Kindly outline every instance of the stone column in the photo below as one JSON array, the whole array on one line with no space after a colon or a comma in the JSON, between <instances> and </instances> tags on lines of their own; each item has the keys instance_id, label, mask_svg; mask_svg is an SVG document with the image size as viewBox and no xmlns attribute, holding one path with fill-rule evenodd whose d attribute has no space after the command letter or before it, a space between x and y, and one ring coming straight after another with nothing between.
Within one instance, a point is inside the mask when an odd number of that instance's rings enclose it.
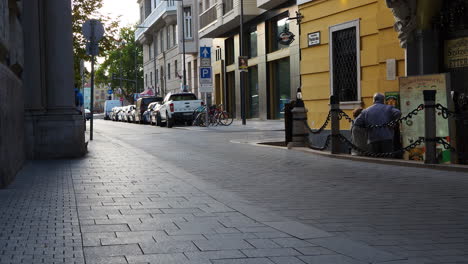
<instances>
[{"instance_id":1,"label":"stone column","mask_svg":"<svg viewBox=\"0 0 468 264\"><path fill-rule=\"evenodd\" d=\"M24 30L26 39L25 44L26 58L27 62L25 66L25 95L26 99L25 128L25 149L27 157L31 159L72 158L84 155L86 148L84 133L84 118L75 108L72 34L71 13L71 0L39 0L37 1L25 1Z\"/></svg>"},{"instance_id":2,"label":"stone column","mask_svg":"<svg viewBox=\"0 0 468 264\"><path fill-rule=\"evenodd\" d=\"M23 80L25 99L25 108L26 112L37 111L44 111L44 104L43 99L45 95L42 91L44 87L44 79L41 75L41 42L43 39L40 34L41 30L39 21L41 20L39 15L42 9L40 1L23 1L23 21L24 43L24 49L25 65L23 75Z\"/></svg>"},{"instance_id":3,"label":"stone column","mask_svg":"<svg viewBox=\"0 0 468 264\"><path fill-rule=\"evenodd\" d=\"M75 113L74 92L73 48L72 29L72 25L71 4L70 0L48 0L43 2L45 8L44 12L45 30L45 42L46 64L47 108L48 110Z\"/></svg>"}]
</instances>

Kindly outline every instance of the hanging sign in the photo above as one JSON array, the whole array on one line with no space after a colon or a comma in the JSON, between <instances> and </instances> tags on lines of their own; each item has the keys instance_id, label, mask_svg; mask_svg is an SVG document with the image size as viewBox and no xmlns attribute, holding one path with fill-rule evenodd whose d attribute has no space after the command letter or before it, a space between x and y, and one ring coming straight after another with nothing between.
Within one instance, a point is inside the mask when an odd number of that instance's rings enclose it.
<instances>
[{"instance_id":1,"label":"hanging sign","mask_svg":"<svg viewBox=\"0 0 468 264\"><path fill-rule=\"evenodd\" d=\"M291 44L294 40L295 35L286 28L285 27L284 31L279 34L278 42L283 45L287 45Z\"/></svg>"}]
</instances>

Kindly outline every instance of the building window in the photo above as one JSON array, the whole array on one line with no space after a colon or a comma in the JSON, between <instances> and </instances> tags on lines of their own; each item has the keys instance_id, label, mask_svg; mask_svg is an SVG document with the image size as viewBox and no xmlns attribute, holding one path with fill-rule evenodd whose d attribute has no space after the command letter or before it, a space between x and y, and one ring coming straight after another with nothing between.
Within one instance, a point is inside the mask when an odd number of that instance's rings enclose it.
<instances>
[{"instance_id":1,"label":"building window","mask_svg":"<svg viewBox=\"0 0 468 264\"><path fill-rule=\"evenodd\" d=\"M178 78L179 77L178 72L178 62L176 59L174 65L175 70L174 74L175 78Z\"/></svg>"},{"instance_id":2,"label":"building window","mask_svg":"<svg viewBox=\"0 0 468 264\"><path fill-rule=\"evenodd\" d=\"M145 85L147 88L148 84L148 76L149 75L145 74Z\"/></svg>"},{"instance_id":3,"label":"building window","mask_svg":"<svg viewBox=\"0 0 468 264\"><path fill-rule=\"evenodd\" d=\"M167 79L170 80L171 78L171 72L170 63L168 63L167 68Z\"/></svg>"},{"instance_id":4,"label":"building window","mask_svg":"<svg viewBox=\"0 0 468 264\"><path fill-rule=\"evenodd\" d=\"M164 52L164 41L163 34L163 30L161 29L160 33L159 31L160 46L160 51L161 53Z\"/></svg>"},{"instance_id":5,"label":"building window","mask_svg":"<svg viewBox=\"0 0 468 264\"><path fill-rule=\"evenodd\" d=\"M234 52L234 41L233 37L232 37L225 40L225 55L226 65L230 65L235 63Z\"/></svg>"},{"instance_id":6,"label":"building window","mask_svg":"<svg viewBox=\"0 0 468 264\"><path fill-rule=\"evenodd\" d=\"M160 70L156 69L155 76L155 83L158 84L159 82L159 71Z\"/></svg>"},{"instance_id":7,"label":"building window","mask_svg":"<svg viewBox=\"0 0 468 264\"><path fill-rule=\"evenodd\" d=\"M144 7L142 4L140 7L140 22L141 24L144 23L145 17L144 11Z\"/></svg>"},{"instance_id":8,"label":"building window","mask_svg":"<svg viewBox=\"0 0 468 264\"><path fill-rule=\"evenodd\" d=\"M148 46L149 50L149 58L150 60L153 59L153 52L154 46L154 42L150 42L152 43Z\"/></svg>"},{"instance_id":9,"label":"building window","mask_svg":"<svg viewBox=\"0 0 468 264\"><path fill-rule=\"evenodd\" d=\"M339 97L340 102L357 102L361 100L360 81L360 61L359 24L359 20L355 20L350 22L330 27L329 30L330 46L329 50L330 54L330 72L331 94Z\"/></svg>"},{"instance_id":10,"label":"building window","mask_svg":"<svg viewBox=\"0 0 468 264\"><path fill-rule=\"evenodd\" d=\"M256 27L253 27L248 33L247 39L248 41L247 45L248 49L248 54L249 58L252 58L257 57L257 31Z\"/></svg>"},{"instance_id":11,"label":"building window","mask_svg":"<svg viewBox=\"0 0 468 264\"><path fill-rule=\"evenodd\" d=\"M172 32L173 46L176 46L177 42L177 25L173 25L172 28Z\"/></svg>"},{"instance_id":12,"label":"building window","mask_svg":"<svg viewBox=\"0 0 468 264\"><path fill-rule=\"evenodd\" d=\"M222 50L221 48L217 48L216 51L215 59L216 61L220 61L222 58Z\"/></svg>"},{"instance_id":13,"label":"building window","mask_svg":"<svg viewBox=\"0 0 468 264\"><path fill-rule=\"evenodd\" d=\"M150 72L150 84L153 85L153 72Z\"/></svg>"},{"instance_id":14,"label":"building window","mask_svg":"<svg viewBox=\"0 0 468 264\"><path fill-rule=\"evenodd\" d=\"M276 51L284 48L288 48L290 46L288 45L281 44L277 41L279 40L279 35L286 30L289 31L289 22L287 13L271 19L268 25L268 32L269 38L268 36L269 41L267 49L268 53Z\"/></svg>"},{"instance_id":15,"label":"building window","mask_svg":"<svg viewBox=\"0 0 468 264\"><path fill-rule=\"evenodd\" d=\"M169 49L172 45L171 46L171 42L170 38L171 40L170 34L171 30L170 32L170 27L172 27L172 25L168 25L170 26L166 27L166 39L167 49Z\"/></svg>"},{"instance_id":16,"label":"building window","mask_svg":"<svg viewBox=\"0 0 468 264\"><path fill-rule=\"evenodd\" d=\"M191 7L184 7L183 11L184 13L184 27L185 33L184 31L184 36L186 39L190 39L193 38L192 31L192 16Z\"/></svg>"}]
</instances>

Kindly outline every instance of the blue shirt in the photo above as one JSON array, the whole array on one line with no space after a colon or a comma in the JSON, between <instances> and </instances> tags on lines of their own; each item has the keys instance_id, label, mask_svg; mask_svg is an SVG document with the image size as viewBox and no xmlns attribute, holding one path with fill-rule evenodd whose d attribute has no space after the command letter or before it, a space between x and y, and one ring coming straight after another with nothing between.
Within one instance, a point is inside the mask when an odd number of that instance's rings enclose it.
<instances>
[{"instance_id":1,"label":"blue shirt","mask_svg":"<svg viewBox=\"0 0 468 264\"><path fill-rule=\"evenodd\" d=\"M360 115L355 119L354 125L364 127L375 125L380 125L385 124L397 119L401 116L401 112L397 109L390 105L386 105L382 103L376 102L376 103L362 111ZM394 134L394 127L383 127L381 128L368 128L368 135L367 139L368 143L372 143L378 141L389 140L393 140Z\"/></svg>"}]
</instances>

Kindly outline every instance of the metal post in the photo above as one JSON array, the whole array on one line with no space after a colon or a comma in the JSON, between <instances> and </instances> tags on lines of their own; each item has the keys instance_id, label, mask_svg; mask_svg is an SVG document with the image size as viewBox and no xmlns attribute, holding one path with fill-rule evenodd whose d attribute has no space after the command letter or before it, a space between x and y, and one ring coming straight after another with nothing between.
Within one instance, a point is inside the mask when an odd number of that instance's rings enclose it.
<instances>
[{"instance_id":1,"label":"metal post","mask_svg":"<svg viewBox=\"0 0 468 264\"><path fill-rule=\"evenodd\" d=\"M435 106L436 90L423 90L424 101L425 123L425 141L426 153L425 164L437 164L438 162L436 154L436 121Z\"/></svg>"},{"instance_id":2,"label":"metal post","mask_svg":"<svg viewBox=\"0 0 468 264\"><path fill-rule=\"evenodd\" d=\"M241 104L241 111L242 125L246 125L246 108L245 103L246 105L245 90L245 73L242 71L240 71L240 84ZM243 0L240 0L240 56L244 56L244 50L243 46L244 46L243 38L244 30L243 32L244 15L243 4Z\"/></svg>"},{"instance_id":3,"label":"metal post","mask_svg":"<svg viewBox=\"0 0 468 264\"><path fill-rule=\"evenodd\" d=\"M187 83L186 74L186 59L185 40L185 19L184 8L184 4L183 0L181 0L182 6L182 39L183 57L183 92L187 92L186 88Z\"/></svg>"},{"instance_id":4,"label":"metal post","mask_svg":"<svg viewBox=\"0 0 468 264\"><path fill-rule=\"evenodd\" d=\"M121 46L119 46L119 80L120 80L119 84L120 88L121 96L123 95L122 82L122 53ZM123 106L123 101L121 101L121 105Z\"/></svg>"},{"instance_id":5,"label":"metal post","mask_svg":"<svg viewBox=\"0 0 468 264\"><path fill-rule=\"evenodd\" d=\"M138 73L137 75L138 71L137 58L137 46L136 42L134 42L135 48L135 59L134 57L135 63L135 91L136 93L140 92L138 90ZM155 82L156 80L156 75L155 77Z\"/></svg>"},{"instance_id":6,"label":"metal post","mask_svg":"<svg viewBox=\"0 0 468 264\"><path fill-rule=\"evenodd\" d=\"M92 55L91 70L91 102L90 109L91 113L90 124L90 140L93 140L93 121L94 103L94 71L95 57L96 56Z\"/></svg>"},{"instance_id":7,"label":"metal post","mask_svg":"<svg viewBox=\"0 0 468 264\"><path fill-rule=\"evenodd\" d=\"M331 153L334 154L339 154L340 152L340 141L339 137L340 131L339 108L339 97L335 95L331 95L333 96L330 96L331 116Z\"/></svg>"}]
</instances>

